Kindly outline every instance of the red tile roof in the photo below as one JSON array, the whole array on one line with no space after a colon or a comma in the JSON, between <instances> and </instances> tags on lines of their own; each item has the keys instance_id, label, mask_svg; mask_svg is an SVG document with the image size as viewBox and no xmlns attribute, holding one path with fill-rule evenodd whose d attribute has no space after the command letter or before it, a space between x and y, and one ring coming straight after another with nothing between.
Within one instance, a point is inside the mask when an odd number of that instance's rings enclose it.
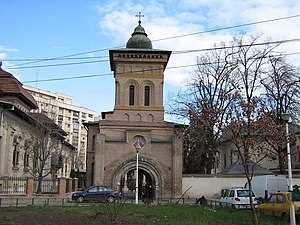
<instances>
[{"instance_id":1,"label":"red tile roof","mask_svg":"<svg viewBox=\"0 0 300 225\"><path fill-rule=\"evenodd\" d=\"M37 109L39 107L38 106L35 100L30 93L23 88L23 84L19 81L11 74L5 71L1 68L1 63L0 65L0 97L13 96L17 96L19 97L33 109Z\"/></svg>"}]
</instances>

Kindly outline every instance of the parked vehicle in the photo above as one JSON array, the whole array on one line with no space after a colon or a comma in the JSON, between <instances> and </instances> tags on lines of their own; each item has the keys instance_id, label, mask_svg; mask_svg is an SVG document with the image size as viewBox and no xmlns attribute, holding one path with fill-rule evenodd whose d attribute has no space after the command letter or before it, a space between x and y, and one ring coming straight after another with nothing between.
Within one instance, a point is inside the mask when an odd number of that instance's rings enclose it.
<instances>
[{"instance_id":1,"label":"parked vehicle","mask_svg":"<svg viewBox=\"0 0 300 225\"><path fill-rule=\"evenodd\" d=\"M251 208L250 201L250 193L248 189L240 188L234 188L226 190L220 200L220 205L225 206L229 206L238 209L249 209ZM252 193L251 195L253 202L254 205L257 205L257 201L255 199L255 195Z\"/></svg>"},{"instance_id":2,"label":"parked vehicle","mask_svg":"<svg viewBox=\"0 0 300 225\"><path fill-rule=\"evenodd\" d=\"M259 212L263 212L263 213L268 215L277 216L287 221L289 221L290 208L289 193L290 192L280 192L276 193L273 193L269 198L266 203L260 204L257 207ZM294 201L296 218L297 217L298 219L300 215L300 201Z\"/></svg>"},{"instance_id":3,"label":"parked vehicle","mask_svg":"<svg viewBox=\"0 0 300 225\"><path fill-rule=\"evenodd\" d=\"M121 197L121 193L119 191L115 190L110 187L104 186L94 186L90 187L84 191L78 192L74 192L72 195L72 200L80 203L86 201L106 201L110 203L114 202L116 198L117 198Z\"/></svg>"},{"instance_id":4,"label":"parked vehicle","mask_svg":"<svg viewBox=\"0 0 300 225\"><path fill-rule=\"evenodd\" d=\"M265 200L269 198L272 193L281 192L287 192L288 190L288 183L286 177L283 175L265 175L261 176L255 176L253 177L251 182L252 186L252 190L259 201L260 202L265 202ZM247 183L246 182L245 188L249 188Z\"/></svg>"}]
</instances>

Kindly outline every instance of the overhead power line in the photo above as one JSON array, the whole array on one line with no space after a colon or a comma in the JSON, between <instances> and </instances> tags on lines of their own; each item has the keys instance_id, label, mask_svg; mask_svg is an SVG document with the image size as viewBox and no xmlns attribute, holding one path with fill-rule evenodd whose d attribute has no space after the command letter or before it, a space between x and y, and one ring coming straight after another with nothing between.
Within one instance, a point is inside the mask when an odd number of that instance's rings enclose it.
<instances>
[{"instance_id":1,"label":"overhead power line","mask_svg":"<svg viewBox=\"0 0 300 225\"><path fill-rule=\"evenodd\" d=\"M300 41L300 38L296 38L298 39L291 39L279 41L273 41L257 43L247 44L240 45L234 46L227 46L217 47L202 49L183 50L179 51L173 51L173 54L182 54L198 52L205 51L218 50L234 48L238 48L254 46L269 45L279 44L291 42L296 42Z\"/></svg>"},{"instance_id":2,"label":"overhead power line","mask_svg":"<svg viewBox=\"0 0 300 225\"><path fill-rule=\"evenodd\" d=\"M163 38L152 41L152 42L159 41L167 40L172 39L184 37L189 36L197 35L201 34L214 32L218 31L231 29L236 28L237 28L254 25L265 23L278 21L288 19L299 17L300 17L300 14L299 14L297 15L296 15L284 17L277 18L273 19L265 20L254 22L244 24L236 25L220 28L213 29L209 30L192 33L175 36L167 38Z\"/></svg>"},{"instance_id":3,"label":"overhead power line","mask_svg":"<svg viewBox=\"0 0 300 225\"><path fill-rule=\"evenodd\" d=\"M38 79L34 80L24 81L21 83L26 83L45 82L56 81L69 80L76 79L91 78L96 77L111 76L114 74L112 73L108 73L106 74L97 74L85 75L81 75L69 77L54 78L44 79ZM219 63L221 62L206 62L208 63L193 64L181 65L179 66L167 67L166 70L183 68L190 67L195 67L201 65L207 65L212 64ZM150 70L136 71L132 71L132 73L137 73L141 72L150 71L153 69L148 69ZM300 52L293 52L295 53L282 54L285 55L293 55L300 54ZM296 69L294 70L298 70L300 69ZM276 58L276 55L272 55L275 56Z\"/></svg>"},{"instance_id":4,"label":"overhead power line","mask_svg":"<svg viewBox=\"0 0 300 225\"><path fill-rule=\"evenodd\" d=\"M266 23L272 22L289 19L300 17L300 14L296 14L298 15L295 15L266 20L259 21L248 23L220 28L213 29L209 30L191 33L174 36L159 39L153 40L151 42L155 42L167 40L179 38L196 35L214 32L218 31L231 29L249 26ZM30 64L37 63L45 61L49 61L67 58L67 57L71 57L86 54L99 52L104 51L115 48L121 48L125 46L119 46L117 47L100 49L77 53L52 58L42 59L38 59L31 62L24 63L15 65L18 66Z\"/></svg>"},{"instance_id":5,"label":"overhead power line","mask_svg":"<svg viewBox=\"0 0 300 225\"><path fill-rule=\"evenodd\" d=\"M90 59L108 58L108 56L97 56L93 57L69 57L57 59L55 60L75 60ZM5 59L5 61L30 61L41 60L45 60L45 61L49 59L44 58L40 58L38 59Z\"/></svg>"},{"instance_id":6,"label":"overhead power line","mask_svg":"<svg viewBox=\"0 0 300 225\"><path fill-rule=\"evenodd\" d=\"M98 74L84 75L69 77L53 78L37 80L25 81L21 83L27 83L42 82L59 81L66 80L79 79L88 78L97 77L108 76L112 76L112 73L107 73L109 74Z\"/></svg>"},{"instance_id":7,"label":"overhead power line","mask_svg":"<svg viewBox=\"0 0 300 225\"><path fill-rule=\"evenodd\" d=\"M286 43L292 42L296 42L300 41L300 38L296 38L298 39L292 39L277 41L264 42L258 43L246 44L234 46L226 46L209 48L201 49L184 50L178 51L173 51L174 56L175 55L179 54L183 54L199 52L215 50L219 50L233 48L237 48L253 46L270 45ZM51 64L42 65L32 66L22 66L16 67L18 66L12 66L6 68L10 69L28 69L37 68L48 67L63 66L67 66L74 65L92 63L107 62L110 60L95 60L93 61L75 62L71 63Z\"/></svg>"},{"instance_id":8,"label":"overhead power line","mask_svg":"<svg viewBox=\"0 0 300 225\"><path fill-rule=\"evenodd\" d=\"M15 67L13 66L9 67L6 68L10 69L27 69L36 68L47 67L64 66L68 66L82 64L96 63L101 62L106 62L110 60L95 60L93 61L76 62L70 63L53 64L42 65L32 66L25 66Z\"/></svg>"}]
</instances>

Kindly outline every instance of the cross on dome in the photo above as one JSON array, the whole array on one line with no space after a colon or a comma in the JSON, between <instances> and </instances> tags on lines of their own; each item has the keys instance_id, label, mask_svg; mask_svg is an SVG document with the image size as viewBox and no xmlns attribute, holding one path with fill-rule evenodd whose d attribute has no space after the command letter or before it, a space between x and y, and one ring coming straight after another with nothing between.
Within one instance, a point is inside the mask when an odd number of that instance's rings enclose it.
<instances>
[{"instance_id":1,"label":"cross on dome","mask_svg":"<svg viewBox=\"0 0 300 225\"><path fill-rule=\"evenodd\" d=\"M135 15L135 17L139 17L139 21L138 22L140 26L141 23L141 17L143 17L145 16L141 14L141 13L140 11L138 15Z\"/></svg>"}]
</instances>

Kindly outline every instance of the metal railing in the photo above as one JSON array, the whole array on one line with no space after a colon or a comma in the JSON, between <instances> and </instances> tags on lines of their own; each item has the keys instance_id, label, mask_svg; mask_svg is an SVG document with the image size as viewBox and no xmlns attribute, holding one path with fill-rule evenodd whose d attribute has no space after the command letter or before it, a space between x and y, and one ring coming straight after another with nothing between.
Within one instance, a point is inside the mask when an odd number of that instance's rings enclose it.
<instances>
[{"instance_id":1,"label":"metal railing","mask_svg":"<svg viewBox=\"0 0 300 225\"><path fill-rule=\"evenodd\" d=\"M64 198L0 198L0 207L8 207L17 206L15 207L22 206L56 206L67 205L71 205L74 203L70 203L68 199Z\"/></svg>"},{"instance_id":2,"label":"metal railing","mask_svg":"<svg viewBox=\"0 0 300 225\"><path fill-rule=\"evenodd\" d=\"M69 198L61 198L49 197L45 198L41 197L27 198L1 198L0 196L0 207L19 206L52 206L57 205L55 206L63 205L74 206L79 204L83 204L85 206L90 206L96 204L95 202L91 202L79 203L75 201L71 201L71 199ZM160 205L169 204L178 204L193 205L197 205L201 206L202 205L196 203L196 199L191 198L181 199L178 201L180 199L172 198L165 198L163 199L156 199L152 201L148 200L149 201L145 201L139 200L139 204L162 204ZM128 198L124 198L116 199L116 204L126 203L127 204L135 204L135 200L132 198ZM207 202L204 206L210 207L214 208L219 206L219 202L214 200L208 200ZM100 204L106 203L107 202L96 202Z\"/></svg>"},{"instance_id":3,"label":"metal railing","mask_svg":"<svg viewBox=\"0 0 300 225\"><path fill-rule=\"evenodd\" d=\"M46 179L44 178L41 182L40 190L38 190L38 181L36 178L34 181L34 193L47 194L55 194L59 192L58 189L58 180Z\"/></svg>"},{"instance_id":4,"label":"metal railing","mask_svg":"<svg viewBox=\"0 0 300 225\"><path fill-rule=\"evenodd\" d=\"M27 181L27 177L15 177L3 176L5 177L0 177L0 194L26 194Z\"/></svg>"}]
</instances>

